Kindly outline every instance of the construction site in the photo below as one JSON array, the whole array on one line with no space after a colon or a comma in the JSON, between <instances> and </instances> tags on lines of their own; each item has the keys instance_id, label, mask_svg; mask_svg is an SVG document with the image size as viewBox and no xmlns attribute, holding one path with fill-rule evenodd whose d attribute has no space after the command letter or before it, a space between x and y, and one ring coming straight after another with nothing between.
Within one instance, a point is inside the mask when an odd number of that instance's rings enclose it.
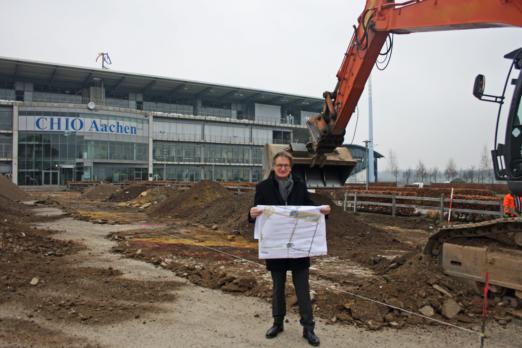
<instances>
[{"instance_id":1,"label":"construction site","mask_svg":"<svg viewBox=\"0 0 522 348\"><path fill-rule=\"evenodd\" d=\"M112 346L135 329L142 333L150 346L165 344L165 331L182 336L189 346L236 344L240 346L265 346L262 330L270 318L271 281L263 263L257 256L257 242L253 240L253 225L247 222L248 207L252 206L254 190L247 185L240 188L209 181L192 184L162 184L132 183L128 185L99 184L80 191L47 192L42 191L25 192L1 177L2 230L1 239L1 274L2 310L0 335L2 346ZM313 259L310 279L314 311L319 321L318 332L345 332L350 338L341 335L325 340L324 346L345 346L344 342L362 341L356 346L370 346L366 337L373 337L384 346L433 346L478 346L484 300L480 282L468 282L443 274L436 259L422 252L426 242L440 224L438 216L392 216L374 212L351 213L336 205L331 192L318 190L312 197L319 203L332 205L332 210L327 225L328 256ZM518 291L492 287L489 297L487 330L488 344L495 347L517 347L521 341L522 300ZM203 292L206 301L217 304L201 304L208 311L191 324L192 339L180 334L178 325L188 315L186 326L191 322L190 306L176 307L187 287L191 293ZM291 285L287 285L287 307L296 315L296 299ZM219 303L220 297L213 298L216 291L226 296L226 301ZM256 303L243 304L243 298L254 298ZM176 318L166 323L167 310ZM298 322L286 324L298 331ZM495 193L483 188L482 195ZM228 301L244 308L229 307ZM222 328L213 320L225 321ZM240 323L234 317L236 312L242 318ZM110 332L119 332L112 341ZM214 330L213 334L205 338L209 330ZM288 346L296 346L290 339Z\"/></svg>"}]
</instances>

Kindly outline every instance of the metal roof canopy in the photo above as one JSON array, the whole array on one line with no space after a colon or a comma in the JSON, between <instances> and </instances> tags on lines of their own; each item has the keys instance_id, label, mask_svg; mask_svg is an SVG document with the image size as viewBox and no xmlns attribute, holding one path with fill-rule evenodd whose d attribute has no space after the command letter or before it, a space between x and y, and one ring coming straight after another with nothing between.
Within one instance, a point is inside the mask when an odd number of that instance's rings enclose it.
<instances>
[{"instance_id":1,"label":"metal roof canopy","mask_svg":"<svg viewBox=\"0 0 522 348\"><path fill-rule=\"evenodd\" d=\"M352 157L359 159L360 158L364 158L365 155L364 154L367 150L368 149L364 146L356 144L344 144L341 146L348 148L352 154ZM376 159L383 158L384 156L378 152L374 150L374 156ZM362 153L363 157L359 157L357 152Z\"/></svg>"},{"instance_id":2,"label":"metal roof canopy","mask_svg":"<svg viewBox=\"0 0 522 348\"><path fill-rule=\"evenodd\" d=\"M160 76L135 74L110 70L89 68L0 57L0 78L11 82L24 81L65 89L76 91L87 87L94 78L102 78L107 95L124 96L128 93L140 93L152 97L156 96L168 98L187 98L203 97L210 100L218 100L224 102L253 102L293 107L310 111L321 111L323 104L323 99L247 88L213 84L195 81L174 79Z\"/></svg>"}]
</instances>

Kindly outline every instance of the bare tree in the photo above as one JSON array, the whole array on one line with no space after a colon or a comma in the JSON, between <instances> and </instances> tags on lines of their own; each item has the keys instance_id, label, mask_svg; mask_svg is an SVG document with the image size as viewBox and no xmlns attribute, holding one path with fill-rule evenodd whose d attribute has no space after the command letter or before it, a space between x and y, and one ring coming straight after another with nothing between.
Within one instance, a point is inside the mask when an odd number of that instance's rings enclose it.
<instances>
[{"instance_id":1,"label":"bare tree","mask_svg":"<svg viewBox=\"0 0 522 348\"><path fill-rule=\"evenodd\" d=\"M469 170L469 181L471 182L475 182L475 178L477 177L477 168L476 170L475 166L471 166L468 170Z\"/></svg>"},{"instance_id":2,"label":"bare tree","mask_svg":"<svg viewBox=\"0 0 522 348\"><path fill-rule=\"evenodd\" d=\"M429 172L429 174L431 182L436 183L439 175L439 171L438 167L433 167Z\"/></svg>"},{"instance_id":3,"label":"bare tree","mask_svg":"<svg viewBox=\"0 0 522 348\"><path fill-rule=\"evenodd\" d=\"M477 175L476 170L474 166L471 166L470 168L463 170L462 171L462 178L467 182L473 183Z\"/></svg>"},{"instance_id":4,"label":"bare tree","mask_svg":"<svg viewBox=\"0 0 522 348\"><path fill-rule=\"evenodd\" d=\"M408 185L412 175L412 169L408 168L409 169L404 170L402 174L403 180L405 181L406 185Z\"/></svg>"},{"instance_id":5,"label":"bare tree","mask_svg":"<svg viewBox=\"0 0 522 348\"><path fill-rule=\"evenodd\" d=\"M427 171L426 167L422 161L420 159L417 165L415 175L416 173L417 180L421 181L419 182L424 182L425 179L427 175Z\"/></svg>"},{"instance_id":6,"label":"bare tree","mask_svg":"<svg viewBox=\"0 0 522 348\"><path fill-rule=\"evenodd\" d=\"M455 178L458 173L456 167L456 165L453 159L451 158L450 158L444 172L445 176L448 181L454 178Z\"/></svg>"},{"instance_id":7,"label":"bare tree","mask_svg":"<svg viewBox=\"0 0 522 348\"><path fill-rule=\"evenodd\" d=\"M388 156L388 169L393 176L395 177L395 181L397 184L398 180L399 172L398 162L395 153L390 148Z\"/></svg>"}]
</instances>

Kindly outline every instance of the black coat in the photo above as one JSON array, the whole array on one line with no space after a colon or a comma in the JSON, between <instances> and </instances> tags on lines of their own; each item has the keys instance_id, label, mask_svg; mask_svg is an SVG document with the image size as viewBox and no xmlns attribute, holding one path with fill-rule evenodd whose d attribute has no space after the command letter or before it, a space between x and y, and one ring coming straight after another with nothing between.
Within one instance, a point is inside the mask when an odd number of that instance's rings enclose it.
<instances>
[{"instance_id":1,"label":"black coat","mask_svg":"<svg viewBox=\"0 0 522 348\"><path fill-rule=\"evenodd\" d=\"M293 175L292 178L294 182L293 187L286 201L284 201L280 193L278 184L275 178L273 170L266 180L260 182L256 185L256 189L254 202L254 206L261 205L292 205L311 206L316 205L310 197L305 183L300 177ZM304 258L284 259L267 259L266 263L268 271L276 271L297 270L310 267L310 260L309 256ZM250 222L255 222L255 218L252 218L249 213L248 218Z\"/></svg>"}]
</instances>

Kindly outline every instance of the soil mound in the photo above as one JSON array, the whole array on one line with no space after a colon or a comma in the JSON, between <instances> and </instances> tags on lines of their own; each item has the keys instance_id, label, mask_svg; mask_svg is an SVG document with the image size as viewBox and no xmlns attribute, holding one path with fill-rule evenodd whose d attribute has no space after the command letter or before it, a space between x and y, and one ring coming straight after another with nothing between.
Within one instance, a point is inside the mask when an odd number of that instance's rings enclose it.
<instances>
[{"instance_id":1,"label":"soil mound","mask_svg":"<svg viewBox=\"0 0 522 348\"><path fill-rule=\"evenodd\" d=\"M431 259L419 253L410 255L401 266L389 272L385 276L372 278L357 289L359 293L378 301L414 312L424 314L439 320L458 321L464 323L471 323L478 318L481 311L481 298L476 296L473 288L457 280L441 273ZM424 319L406 314L392 308L386 308L360 298L346 297L338 307L337 314L338 318L344 321L353 321L362 323L374 329L387 325L401 328L405 323L414 324L428 323ZM445 311L444 306L455 299L454 307L461 313L451 314ZM497 308L491 308L494 317L498 316Z\"/></svg>"},{"instance_id":2,"label":"soil mound","mask_svg":"<svg viewBox=\"0 0 522 348\"><path fill-rule=\"evenodd\" d=\"M408 252L414 249L411 245L404 244L387 232L364 222L364 220L353 214L344 212L342 208L338 206L327 196L319 194L314 194L310 197L318 204L327 204L331 206L331 211L326 222L328 251L329 255L347 258L368 266L376 267L382 263L388 263L383 253L388 250L398 250L402 252Z\"/></svg>"},{"instance_id":3,"label":"soil mound","mask_svg":"<svg viewBox=\"0 0 522 348\"><path fill-rule=\"evenodd\" d=\"M188 190L173 195L161 203L150 212L151 216L159 217L163 216L188 217L195 217L200 215L205 210L212 207L213 204L225 200L229 200L234 195L220 184L216 182L208 181L200 181Z\"/></svg>"},{"instance_id":4,"label":"soil mound","mask_svg":"<svg viewBox=\"0 0 522 348\"><path fill-rule=\"evenodd\" d=\"M136 198L142 193L146 191L149 187L146 184L140 183L138 184L132 184L124 187L114 192L109 196L107 200L113 202L125 202Z\"/></svg>"},{"instance_id":5,"label":"soil mound","mask_svg":"<svg viewBox=\"0 0 522 348\"><path fill-rule=\"evenodd\" d=\"M80 197L84 199L95 200L104 200L108 198L115 192L118 190L118 187L112 184L100 184L93 186L86 190Z\"/></svg>"},{"instance_id":6,"label":"soil mound","mask_svg":"<svg viewBox=\"0 0 522 348\"><path fill-rule=\"evenodd\" d=\"M253 203L254 192L241 193L237 194L227 190L224 186L219 183L210 181L200 181L189 189L189 190L173 194L162 202L149 210L149 215L153 217L172 217L189 219L191 221L215 227L218 226L230 233L239 233L251 238L253 235L253 226L247 222L247 216L248 210Z\"/></svg>"},{"instance_id":7,"label":"soil mound","mask_svg":"<svg viewBox=\"0 0 522 348\"><path fill-rule=\"evenodd\" d=\"M20 201L29 200L30 196L13 183L6 177L4 175L0 175L0 195L10 200L15 201Z\"/></svg>"},{"instance_id":8,"label":"soil mound","mask_svg":"<svg viewBox=\"0 0 522 348\"><path fill-rule=\"evenodd\" d=\"M236 194L228 190L220 184L212 181L201 181L185 192L181 192L170 197L149 210L149 215L153 217L172 217L185 219L210 226L219 227L227 232L241 234L249 240L253 240L253 224L248 223L247 218L248 211L254 201L254 191ZM355 215L344 212L342 208L335 205L327 195L313 194L312 199L318 204L328 204L332 207L332 211L327 221L327 238L329 255L347 258L376 269L386 268L393 258L388 254L388 258L384 256L385 252L391 250L395 252L395 256L400 256L413 250L413 246L401 242L387 232L367 224Z\"/></svg>"},{"instance_id":9,"label":"soil mound","mask_svg":"<svg viewBox=\"0 0 522 348\"><path fill-rule=\"evenodd\" d=\"M130 200L125 203L126 206L142 208L151 208L155 205L174 195L180 193L174 188L161 186L163 187L156 187L142 192L135 198Z\"/></svg>"},{"instance_id":10,"label":"soil mound","mask_svg":"<svg viewBox=\"0 0 522 348\"><path fill-rule=\"evenodd\" d=\"M26 206L17 202L0 195L0 224L5 223L6 218L10 220L13 218L19 218L23 215L26 215L28 210Z\"/></svg>"}]
</instances>

